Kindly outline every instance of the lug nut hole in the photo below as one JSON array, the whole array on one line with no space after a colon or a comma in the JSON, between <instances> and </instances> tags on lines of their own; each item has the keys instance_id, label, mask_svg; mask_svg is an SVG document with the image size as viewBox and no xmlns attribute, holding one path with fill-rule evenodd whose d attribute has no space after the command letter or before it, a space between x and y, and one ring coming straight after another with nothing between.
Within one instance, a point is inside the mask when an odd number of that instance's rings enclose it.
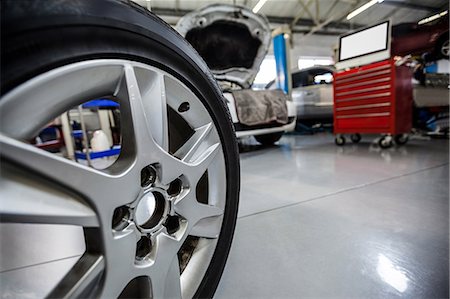
<instances>
[{"instance_id":1,"label":"lug nut hole","mask_svg":"<svg viewBox=\"0 0 450 299\"><path fill-rule=\"evenodd\" d=\"M167 191L167 193L171 196L176 196L181 193L183 185L181 180L179 179L175 179L175 180L171 182Z\"/></svg>"},{"instance_id":2,"label":"lug nut hole","mask_svg":"<svg viewBox=\"0 0 450 299\"><path fill-rule=\"evenodd\" d=\"M136 258L141 260L142 259L143 259L151 252L152 248L152 243L150 239L148 237L144 236L137 242L136 251Z\"/></svg>"},{"instance_id":3,"label":"lug nut hole","mask_svg":"<svg viewBox=\"0 0 450 299\"><path fill-rule=\"evenodd\" d=\"M180 225L180 220L178 216L169 216L164 224L169 234L174 234L179 229Z\"/></svg>"},{"instance_id":4,"label":"lug nut hole","mask_svg":"<svg viewBox=\"0 0 450 299\"><path fill-rule=\"evenodd\" d=\"M117 231L122 230L128 225L128 220L130 216L130 212L127 206L122 206L115 209L113 215L112 224L112 228Z\"/></svg>"},{"instance_id":5,"label":"lug nut hole","mask_svg":"<svg viewBox=\"0 0 450 299\"><path fill-rule=\"evenodd\" d=\"M157 174L156 169L152 166L151 165L146 167L141 170L141 187L147 187L153 184L156 180Z\"/></svg>"}]
</instances>

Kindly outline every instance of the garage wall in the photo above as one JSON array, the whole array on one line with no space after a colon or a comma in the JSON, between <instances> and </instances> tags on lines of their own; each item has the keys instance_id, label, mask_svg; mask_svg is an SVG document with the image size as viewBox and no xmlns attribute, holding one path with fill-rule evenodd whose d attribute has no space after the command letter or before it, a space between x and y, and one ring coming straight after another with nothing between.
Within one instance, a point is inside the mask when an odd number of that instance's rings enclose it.
<instances>
[{"instance_id":1,"label":"garage wall","mask_svg":"<svg viewBox=\"0 0 450 299\"><path fill-rule=\"evenodd\" d=\"M293 36L294 40L293 44L293 48L291 48L291 68L297 68L297 62L300 57L313 57L317 58L326 57L333 57L333 48L337 45L338 41L338 36L322 35L314 35L306 37L302 34L294 34ZM271 43L268 54L273 56L273 46Z\"/></svg>"},{"instance_id":2,"label":"garage wall","mask_svg":"<svg viewBox=\"0 0 450 299\"><path fill-rule=\"evenodd\" d=\"M300 34L294 34L294 40L293 47L291 50L291 60L292 68L297 68L297 62L300 57L333 57L333 49L337 44L338 40L338 36L318 35L314 35L305 37Z\"/></svg>"}]
</instances>

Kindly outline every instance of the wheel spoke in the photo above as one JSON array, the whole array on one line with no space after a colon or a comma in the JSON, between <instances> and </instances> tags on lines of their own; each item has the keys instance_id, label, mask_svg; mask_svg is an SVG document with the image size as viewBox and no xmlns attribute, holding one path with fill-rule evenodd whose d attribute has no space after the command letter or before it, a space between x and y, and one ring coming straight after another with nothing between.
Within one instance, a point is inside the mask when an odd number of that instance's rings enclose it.
<instances>
[{"instance_id":1,"label":"wheel spoke","mask_svg":"<svg viewBox=\"0 0 450 299\"><path fill-rule=\"evenodd\" d=\"M169 298L173 299L177 298L181 298L181 288L180 271L178 259L176 255L171 264L169 269L164 276L154 276L150 277L151 281L152 299L160 299Z\"/></svg>"},{"instance_id":2,"label":"wheel spoke","mask_svg":"<svg viewBox=\"0 0 450 299\"><path fill-rule=\"evenodd\" d=\"M51 292L48 296L48 298L80 298L93 296L92 292L95 292L95 287L99 282L102 274L105 268L105 263L102 255L84 254L80 259Z\"/></svg>"},{"instance_id":3,"label":"wheel spoke","mask_svg":"<svg viewBox=\"0 0 450 299\"><path fill-rule=\"evenodd\" d=\"M177 253L184 239L182 240L176 240L164 234L158 235L158 246L155 264L150 268L150 277L152 285L152 298L181 298L181 294L180 271Z\"/></svg>"},{"instance_id":4,"label":"wheel spoke","mask_svg":"<svg viewBox=\"0 0 450 299\"><path fill-rule=\"evenodd\" d=\"M216 158L217 154L220 150L220 143L216 143L203 150L195 161L189 164L189 169L186 170L184 174L187 176L190 181L190 183L194 186L203 175L210 165L214 160Z\"/></svg>"},{"instance_id":5,"label":"wheel spoke","mask_svg":"<svg viewBox=\"0 0 450 299\"><path fill-rule=\"evenodd\" d=\"M200 220L194 225L189 233L190 235L199 237L208 238L218 238L221 228L221 217L208 217L210 218L205 218Z\"/></svg>"},{"instance_id":6,"label":"wheel spoke","mask_svg":"<svg viewBox=\"0 0 450 299\"><path fill-rule=\"evenodd\" d=\"M152 136L155 141L163 150L167 152L169 147L168 122L166 95L164 75L160 73L156 73L142 68L134 68L134 72L137 82L141 97L141 102L147 117L147 121L148 127L151 132Z\"/></svg>"},{"instance_id":7,"label":"wheel spoke","mask_svg":"<svg viewBox=\"0 0 450 299\"><path fill-rule=\"evenodd\" d=\"M117 96L122 99L125 98L129 99L129 111L124 107L123 111L124 117L130 121L125 121L123 125L124 131L123 137L124 142L128 144L129 136L134 136L135 152L138 167L143 167L150 164L157 163L164 166L161 175L161 181L166 185L182 174L183 167L183 163L171 155L167 152L168 144L167 119L167 114L165 102L165 97L159 91L164 89L163 76L151 73L140 73L139 81L134 68L130 65L125 65L124 70L125 75L119 84ZM149 84L141 83L144 89L145 102L143 98L138 84L146 78L153 83ZM149 121L155 115L155 119L159 119L159 124L155 123L155 120ZM155 107L152 106L154 102L158 102ZM127 126L132 123L131 127Z\"/></svg>"},{"instance_id":8,"label":"wheel spoke","mask_svg":"<svg viewBox=\"0 0 450 299\"><path fill-rule=\"evenodd\" d=\"M145 108L142 102L142 99L135 74L134 69L131 65L125 65L124 70L124 75L119 82L118 91L116 95L120 99L125 101L128 100L129 108L127 105L123 105L121 112L125 118L123 122L123 136L124 142L129 146L128 138L134 135L135 153L136 156L149 159L150 154L159 151L158 147L154 141L149 128Z\"/></svg>"},{"instance_id":9,"label":"wheel spoke","mask_svg":"<svg viewBox=\"0 0 450 299\"><path fill-rule=\"evenodd\" d=\"M121 236L115 236L112 240L106 236L105 249L105 254L107 261L104 283L101 293L100 298L117 298L129 282L135 277L139 276L139 272L134 265L136 249L136 243L139 237L136 233L136 228L133 226Z\"/></svg>"},{"instance_id":10,"label":"wheel spoke","mask_svg":"<svg viewBox=\"0 0 450 299\"><path fill-rule=\"evenodd\" d=\"M132 266L135 260L136 246L139 237L136 233L136 227L134 226L129 228L125 231L119 236L115 236L112 241L107 241L105 245L106 257L110 259L108 259L108 267L115 273L114 269L123 269L120 271L129 275L134 274L130 272L134 269ZM112 274L108 272L108 276Z\"/></svg>"},{"instance_id":11,"label":"wheel spoke","mask_svg":"<svg viewBox=\"0 0 450 299\"><path fill-rule=\"evenodd\" d=\"M210 205L199 203L196 199L192 190L191 190L185 196L176 202L174 207L176 212L186 218L190 224L193 229L193 235L202 234L208 237L215 237L217 232L215 226L211 227L211 231L208 231L208 226L211 222L206 221L206 219L215 217L223 215L223 209ZM200 225L196 228L194 227L198 224ZM202 223L197 223L201 220ZM190 231L189 234L192 234Z\"/></svg>"},{"instance_id":12,"label":"wheel spoke","mask_svg":"<svg viewBox=\"0 0 450 299\"><path fill-rule=\"evenodd\" d=\"M99 292L98 298L117 298L132 279L140 276L140 270L136 268L135 263L136 243L139 238L136 227L137 226L131 225L127 229L116 234L112 235L110 230L104 230L104 249L106 260L106 269L101 289ZM95 233L87 237L87 241L88 245L96 242L95 237ZM93 250L97 250L95 246Z\"/></svg>"},{"instance_id":13,"label":"wheel spoke","mask_svg":"<svg viewBox=\"0 0 450 299\"><path fill-rule=\"evenodd\" d=\"M161 298L181 298L181 290L180 271L179 262L177 256L175 256L168 271L165 281L165 285L164 296Z\"/></svg>"},{"instance_id":14,"label":"wheel spoke","mask_svg":"<svg viewBox=\"0 0 450 299\"><path fill-rule=\"evenodd\" d=\"M167 152L168 143L167 107L165 102L164 85L164 80L162 74L139 72L139 79L136 75L135 68L130 65L124 65L124 76L120 81L117 94L116 96L123 100L128 98L129 112L126 106L122 108L125 119L124 124L124 141L132 134L134 137L134 143L136 147L136 156L145 161L151 161L156 162L161 155ZM149 82L144 82L146 78Z\"/></svg>"},{"instance_id":15,"label":"wheel spoke","mask_svg":"<svg viewBox=\"0 0 450 299\"><path fill-rule=\"evenodd\" d=\"M30 170L39 175L46 178L85 196L95 206L103 208L113 207L127 202L139 192L137 187L133 188L139 180L139 172L129 170L118 175L111 174L88 167L70 160L66 159L0 134L0 146L2 159L7 160L19 165L25 169ZM129 186L129 188L123 188L124 185Z\"/></svg>"},{"instance_id":16,"label":"wheel spoke","mask_svg":"<svg viewBox=\"0 0 450 299\"><path fill-rule=\"evenodd\" d=\"M168 104L174 111L178 111L180 107L183 103L189 103L189 108L187 111L181 112L181 116L187 121L192 128L198 128L203 126L211 122L211 119L208 112L192 91L177 80L168 76L165 76L166 98Z\"/></svg>"},{"instance_id":17,"label":"wheel spoke","mask_svg":"<svg viewBox=\"0 0 450 299\"><path fill-rule=\"evenodd\" d=\"M214 160L220 150L219 143L214 143L216 135L212 134L212 123L209 123L196 129L193 135L174 155L178 157L189 164L189 168L186 174L192 186L196 186L197 182ZM220 217L215 217L223 214L223 211L213 206L199 203L196 199L188 198L194 195L192 191L187 197L178 202L175 206L175 210L180 214L187 218L191 223L192 228L189 234L195 236L210 238L216 238L220 231L221 221Z\"/></svg>"},{"instance_id":18,"label":"wheel spoke","mask_svg":"<svg viewBox=\"0 0 450 299\"><path fill-rule=\"evenodd\" d=\"M182 161L189 162L193 159L199 148L207 138L212 128L212 123L209 123L197 129L196 128L195 132L189 140L184 144L180 147L174 155L182 160Z\"/></svg>"},{"instance_id":19,"label":"wheel spoke","mask_svg":"<svg viewBox=\"0 0 450 299\"><path fill-rule=\"evenodd\" d=\"M8 135L17 139L27 139L32 138L55 117L84 102L89 99L94 99L113 92L118 79L121 74L121 65L116 63L109 64L93 61L89 63L85 61L78 63L65 66L56 70L51 71L41 76L36 77L20 86L12 91L2 96L0 103L1 118L0 119L0 131Z\"/></svg>"},{"instance_id":20,"label":"wheel spoke","mask_svg":"<svg viewBox=\"0 0 450 299\"><path fill-rule=\"evenodd\" d=\"M0 218L2 222L30 223L53 224L67 224L91 227L99 225L97 217L94 211L81 202L63 193L50 188L44 184L40 184L35 181L27 179L14 172L12 168L5 165L1 165L0 172L0 193L2 200L2 204L0 207Z\"/></svg>"},{"instance_id":21,"label":"wheel spoke","mask_svg":"<svg viewBox=\"0 0 450 299\"><path fill-rule=\"evenodd\" d=\"M161 155L159 162L164 165L161 176L161 180L165 185L171 182L182 174L186 176L192 186L195 186L199 180L203 175L210 165L214 160L220 150L220 143L215 143L200 152L194 161L190 163L187 163L176 158L168 154Z\"/></svg>"}]
</instances>

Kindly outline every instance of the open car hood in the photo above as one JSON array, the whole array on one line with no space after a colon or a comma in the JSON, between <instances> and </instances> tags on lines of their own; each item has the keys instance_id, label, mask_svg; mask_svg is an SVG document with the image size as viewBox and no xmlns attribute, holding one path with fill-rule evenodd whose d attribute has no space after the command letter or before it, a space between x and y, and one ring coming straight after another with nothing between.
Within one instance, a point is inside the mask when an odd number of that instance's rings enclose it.
<instances>
[{"instance_id":1,"label":"open car hood","mask_svg":"<svg viewBox=\"0 0 450 299\"><path fill-rule=\"evenodd\" d=\"M261 64L267 52L271 39L271 34L269 23L265 17L254 13L246 7L233 5L221 4L213 4L187 14L181 18L176 26L177 31L188 40L204 59L218 81L225 81L234 83L239 85L243 88L249 88L254 80Z\"/></svg>"}]
</instances>

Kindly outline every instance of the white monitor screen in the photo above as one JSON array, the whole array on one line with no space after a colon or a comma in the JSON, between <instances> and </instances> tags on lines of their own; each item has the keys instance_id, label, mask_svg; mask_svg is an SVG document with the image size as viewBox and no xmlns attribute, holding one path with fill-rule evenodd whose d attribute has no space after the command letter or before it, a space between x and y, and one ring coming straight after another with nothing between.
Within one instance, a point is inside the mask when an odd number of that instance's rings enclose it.
<instances>
[{"instance_id":1,"label":"white monitor screen","mask_svg":"<svg viewBox=\"0 0 450 299\"><path fill-rule=\"evenodd\" d=\"M341 37L340 42L339 61L341 61L377 52L385 50L388 48L389 20L380 24Z\"/></svg>"}]
</instances>

